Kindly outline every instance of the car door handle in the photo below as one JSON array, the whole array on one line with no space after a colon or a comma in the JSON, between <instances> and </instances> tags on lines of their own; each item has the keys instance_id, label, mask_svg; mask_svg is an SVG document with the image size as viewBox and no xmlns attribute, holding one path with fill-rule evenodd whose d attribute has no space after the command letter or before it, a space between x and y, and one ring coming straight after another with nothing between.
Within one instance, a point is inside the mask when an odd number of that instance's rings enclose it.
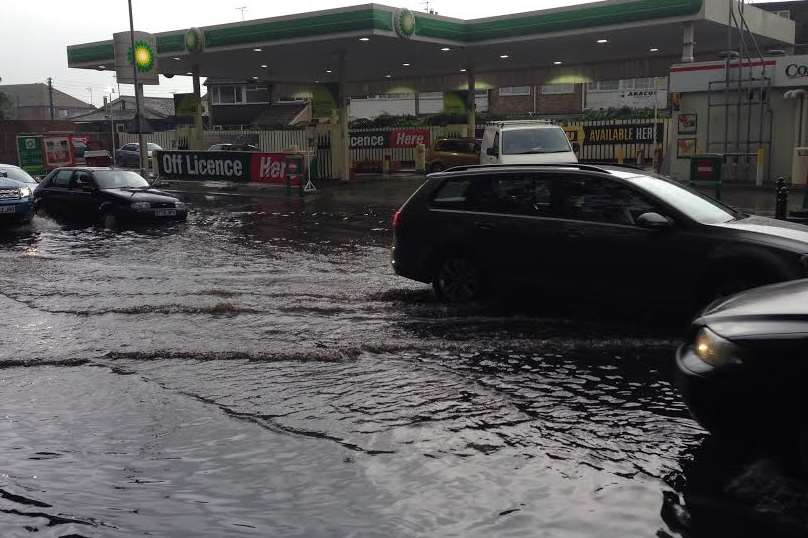
<instances>
[{"instance_id":1,"label":"car door handle","mask_svg":"<svg viewBox=\"0 0 808 538\"><path fill-rule=\"evenodd\" d=\"M492 231L496 229L496 225L494 223L488 222L475 222L475 226L478 230L485 231Z\"/></svg>"}]
</instances>

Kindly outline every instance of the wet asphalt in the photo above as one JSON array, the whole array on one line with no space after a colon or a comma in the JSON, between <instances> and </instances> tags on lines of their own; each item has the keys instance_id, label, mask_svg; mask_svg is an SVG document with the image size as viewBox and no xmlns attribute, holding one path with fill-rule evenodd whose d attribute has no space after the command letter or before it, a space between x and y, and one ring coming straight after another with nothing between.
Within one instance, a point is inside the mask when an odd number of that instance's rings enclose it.
<instances>
[{"instance_id":1,"label":"wet asphalt","mask_svg":"<svg viewBox=\"0 0 808 538\"><path fill-rule=\"evenodd\" d=\"M557 309L501 304L449 308L434 301L429 287L394 276L389 266L390 216L421 181L402 178L326 188L302 201L276 191L234 192L215 187L167 185L193 207L188 223L113 231L38 218L29 226L0 229L0 395L0 536L465 536L629 537L798 536L808 533L808 488L773 461L714 443L689 417L672 382L673 357L684 323L654 323L575 305Z\"/></svg>"}]
</instances>

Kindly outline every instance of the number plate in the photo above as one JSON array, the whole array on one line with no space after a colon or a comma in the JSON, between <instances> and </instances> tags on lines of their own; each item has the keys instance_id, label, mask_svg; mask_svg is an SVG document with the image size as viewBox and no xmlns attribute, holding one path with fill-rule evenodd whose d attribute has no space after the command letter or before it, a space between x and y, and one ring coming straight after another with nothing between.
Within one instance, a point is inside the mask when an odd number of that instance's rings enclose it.
<instances>
[{"instance_id":1,"label":"number plate","mask_svg":"<svg viewBox=\"0 0 808 538\"><path fill-rule=\"evenodd\" d=\"M16 212L16 207L14 206L0 206L0 214L12 214Z\"/></svg>"},{"instance_id":2,"label":"number plate","mask_svg":"<svg viewBox=\"0 0 808 538\"><path fill-rule=\"evenodd\" d=\"M177 215L177 213L176 209L156 209L155 211L155 215L159 217L172 217Z\"/></svg>"}]
</instances>

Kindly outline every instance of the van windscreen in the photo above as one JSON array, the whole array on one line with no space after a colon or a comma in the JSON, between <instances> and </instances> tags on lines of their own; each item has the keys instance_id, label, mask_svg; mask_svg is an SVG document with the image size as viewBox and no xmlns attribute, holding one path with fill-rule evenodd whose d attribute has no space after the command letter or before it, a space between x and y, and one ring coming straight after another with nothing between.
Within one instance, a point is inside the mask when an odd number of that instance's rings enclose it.
<instances>
[{"instance_id":1,"label":"van windscreen","mask_svg":"<svg viewBox=\"0 0 808 538\"><path fill-rule=\"evenodd\" d=\"M503 131L502 153L508 155L542 154L551 153L564 153L572 151L570 144L564 131L559 128L545 128L510 129Z\"/></svg>"}]
</instances>

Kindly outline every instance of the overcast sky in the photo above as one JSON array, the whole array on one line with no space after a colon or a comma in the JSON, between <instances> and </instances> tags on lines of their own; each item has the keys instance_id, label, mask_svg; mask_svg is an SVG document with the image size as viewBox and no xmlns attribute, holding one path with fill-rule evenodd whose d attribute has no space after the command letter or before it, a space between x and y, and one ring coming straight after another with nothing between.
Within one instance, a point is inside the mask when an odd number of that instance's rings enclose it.
<instances>
[{"instance_id":1,"label":"overcast sky","mask_svg":"<svg viewBox=\"0 0 808 538\"><path fill-rule=\"evenodd\" d=\"M111 39L114 32L128 30L127 0L82 0L71 2L52 0L0 0L2 19L0 30L0 84L14 84L44 82L49 76L53 78L55 87L88 102L92 91L94 105L99 106L103 96L114 84L113 74L67 68L66 45ZM239 7L246 7L244 14L248 20L366 3L367 0L299 0L289 3L265 0L133 0L136 29L149 32L157 32L240 21L242 16ZM429 5L443 15L468 19L585 3L589 0L499 0L492 2L465 0L433 0ZM147 86L146 95L170 97L174 92L191 91L190 77L176 77L172 80L162 79L160 86ZM380 2L423 11L427 4L418 0L407 0L400 2ZM123 86L123 94L132 94L131 87Z\"/></svg>"}]
</instances>

